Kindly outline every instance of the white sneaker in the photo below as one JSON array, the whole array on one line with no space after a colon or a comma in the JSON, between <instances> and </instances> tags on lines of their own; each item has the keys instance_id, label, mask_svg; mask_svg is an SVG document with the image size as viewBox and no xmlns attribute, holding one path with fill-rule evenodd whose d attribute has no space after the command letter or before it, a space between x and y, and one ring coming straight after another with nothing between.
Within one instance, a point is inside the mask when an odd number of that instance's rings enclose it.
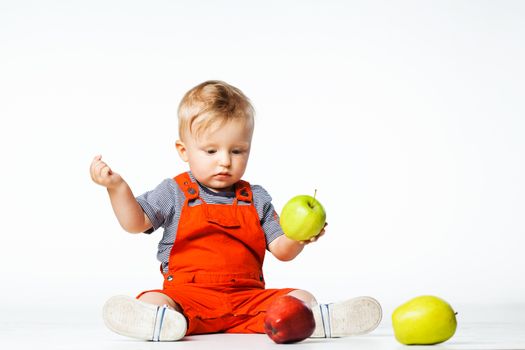
<instances>
[{"instance_id":1,"label":"white sneaker","mask_svg":"<svg viewBox=\"0 0 525 350\"><path fill-rule=\"evenodd\" d=\"M328 304L319 304L312 307L316 324L315 330L311 337L331 338L365 334L374 330L379 324L382 318L382 310L378 301L370 297L358 297L343 302Z\"/></svg>"},{"instance_id":2,"label":"white sneaker","mask_svg":"<svg viewBox=\"0 0 525 350\"><path fill-rule=\"evenodd\" d=\"M153 341L173 341L181 339L185 336L187 329L187 322L185 317L180 313L166 306L159 306L143 302L127 296L114 296L107 301L103 308L103 318L105 323L108 328L118 334L137 339Z\"/></svg>"}]
</instances>

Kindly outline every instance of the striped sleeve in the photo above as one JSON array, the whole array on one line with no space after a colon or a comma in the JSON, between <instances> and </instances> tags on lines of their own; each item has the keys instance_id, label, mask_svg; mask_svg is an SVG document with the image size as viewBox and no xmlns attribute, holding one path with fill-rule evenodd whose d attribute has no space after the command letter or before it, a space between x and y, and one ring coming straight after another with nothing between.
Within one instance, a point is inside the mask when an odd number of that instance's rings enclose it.
<instances>
[{"instance_id":1,"label":"striped sleeve","mask_svg":"<svg viewBox=\"0 0 525 350\"><path fill-rule=\"evenodd\" d=\"M266 248L274 240L283 234L283 232L279 222L279 217L272 203L271 204L272 199L268 192L261 186L257 185L251 186L253 194L254 205L259 215L261 225L265 234L266 240Z\"/></svg>"},{"instance_id":2,"label":"striped sleeve","mask_svg":"<svg viewBox=\"0 0 525 350\"><path fill-rule=\"evenodd\" d=\"M173 214L175 211L175 203L174 196L176 196L176 192L172 185L172 179L166 179L154 189L135 198L142 208L144 212L148 217L152 224L152 228L144 232L149 234L155 231L159 228L168 226L173 218Z\"/></svg>"}]
</instances>

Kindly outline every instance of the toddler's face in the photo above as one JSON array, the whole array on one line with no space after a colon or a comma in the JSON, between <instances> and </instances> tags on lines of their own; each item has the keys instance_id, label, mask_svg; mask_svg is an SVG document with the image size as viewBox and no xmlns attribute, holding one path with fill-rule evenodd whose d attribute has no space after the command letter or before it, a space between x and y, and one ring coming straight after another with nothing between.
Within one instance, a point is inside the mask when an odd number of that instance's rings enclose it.
<instances>
[{"instance_id":1,"label":"toddler's face","mask_svg":"<svg viewBox=\"0 0 525 350\"><path fill-rule=\"evenodd\" d=\"M246 168L249 156L253 131L253 127L241 121L232 120L223 125L205 131L197 137L192 135L188 135L185 142L177 141L177 149L182 159L189 164L190 169L195 178L202 184L214 191L229 191L236 182L240 180L244 173Z\"/></svg>"}]
</instances>

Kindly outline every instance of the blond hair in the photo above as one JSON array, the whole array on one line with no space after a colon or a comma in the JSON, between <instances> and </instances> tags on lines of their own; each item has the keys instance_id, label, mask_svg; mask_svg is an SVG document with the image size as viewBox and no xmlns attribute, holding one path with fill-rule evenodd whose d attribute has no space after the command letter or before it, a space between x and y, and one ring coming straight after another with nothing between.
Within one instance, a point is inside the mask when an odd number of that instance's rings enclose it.
<instances>
[{"instance_id":1,"label":"blond hair","mask_svg":"<svg viewBox=\"0 0 525 350\"><path fill-rule=\"evenodd\" d=\"M231 120L239 120L244 122L253 127L254 119L254 109L249 99L245 96L241 90L222 81L214 80L210 80L202 83L189 90L181 100L178 110L179 136L182 141L188 134L198 136L204 131L209 129L217 123L223 124Z\"/></svg>"}]
</instances>

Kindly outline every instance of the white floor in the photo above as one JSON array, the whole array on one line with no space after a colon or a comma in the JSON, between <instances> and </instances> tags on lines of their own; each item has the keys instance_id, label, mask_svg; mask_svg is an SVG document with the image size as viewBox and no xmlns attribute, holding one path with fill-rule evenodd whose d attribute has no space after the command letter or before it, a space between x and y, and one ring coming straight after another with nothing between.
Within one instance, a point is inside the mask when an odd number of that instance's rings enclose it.
<instances>
[{"instance_id":1,"label":"white floor","mask_svg":"<svg viewBox=\"0 0 525 350\"><path fill-rule=\"evenodd\" d=\"M0 349L91 349L95 350L113 349L122 350L155 349L204 349L208 350L235 349L276 349L285 346L298 347L306 349L372 349L376 350L391 349L401 349L405 347L395 340L390 322L390 315L386 314L382 323L377 330L365 336L336 339L309 339L300 343L291 345L276 345L265 335L221 334L186 337L183 341L172 343L139 342L116 335L105 329L101 319L99 310L65 310L59 311L52 309L17 310L10 307L0 308ZM525 349L525 305L498 305L483 306L459 306L458 328L454 337L448 341L433 348L439 349ZM411 349L428 348L424 347L412 346Z\"/></svg>"}]
</instances>

